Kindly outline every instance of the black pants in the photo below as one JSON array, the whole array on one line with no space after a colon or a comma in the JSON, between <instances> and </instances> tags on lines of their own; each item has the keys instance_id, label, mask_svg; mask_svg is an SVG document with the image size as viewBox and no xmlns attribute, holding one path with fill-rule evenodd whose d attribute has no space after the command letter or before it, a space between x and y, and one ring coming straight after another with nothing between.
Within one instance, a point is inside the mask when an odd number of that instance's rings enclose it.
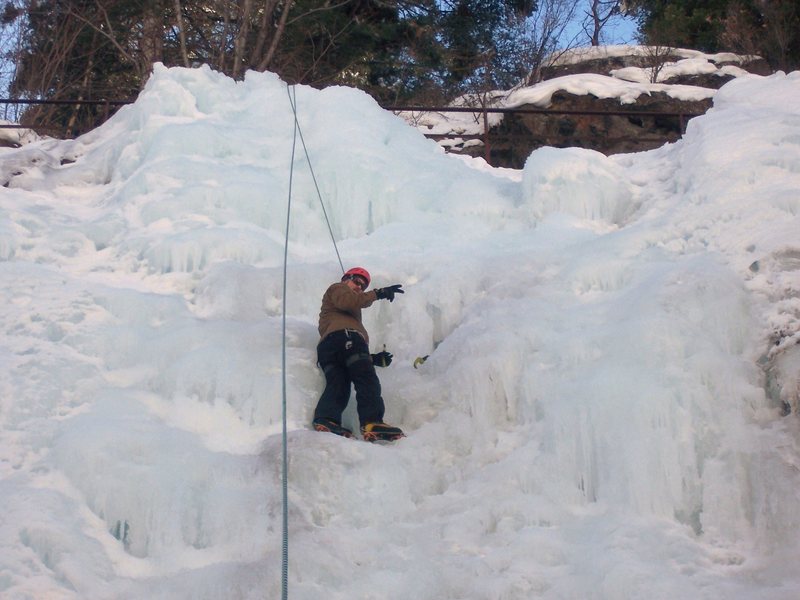
<instances>
[{"instance_id":1,"label":"black pants","mask_svg":"<svg viewBox=\"0 0 800 600\"><path fill-rule=\"evenodd\" d=\"M343 412L348 404L352 382L356 391L357 410L361 426L373 422L382 422L385 408L381 393L380 382L374 368L367 344L360 334L352 330L342 330L330 334L321 341L317 348L318 363L323 370L326 380L326 386L320 398L315 411L315 418L328 418L340 423Z\"/></svg>"}]
</instances>

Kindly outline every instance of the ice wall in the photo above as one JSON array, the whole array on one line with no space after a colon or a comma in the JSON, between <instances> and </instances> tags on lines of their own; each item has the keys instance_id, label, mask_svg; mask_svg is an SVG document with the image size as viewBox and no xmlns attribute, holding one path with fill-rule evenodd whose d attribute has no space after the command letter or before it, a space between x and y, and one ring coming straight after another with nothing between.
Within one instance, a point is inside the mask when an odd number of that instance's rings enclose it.
<instances>
[{"instance_id":1,"label":"ice wall","mask_svg":"<svg viewBox=\"0 0 800 600\"><path fill-rule=\"evenodd\" d=\"M364 311L374 350L386 343L396 362L381 373L390 419L411 436L390 449L313 433L306 429L323 381L314 363L320 294L341 274L302 146L294 164L287 323L290 470L291 580L294 598L370 596L377 588L390 598L777 598L798 588L783 559L796 550L798 454L794 427L765 395L763 375L756 364L770 331L772 274L790 282L792 271L768 266L751 278L748 257L784 251L798 222L791 206L800 126L794 107L779 100L797 92L798 78L783 76L731 86L711 115L694 120L684 142L654 152L611 158L587 151L543 149L532 154L519 182L471 169L354 90L296 88L298 118L343 260L370 268L376 285L404 283L405 296ZM294 118L285 85L272 75L251 73L238 83L206 69L158 69L137 101L96 131L73 142L44 141L3 155L0 203L1 357L3 478L0 490L11 517L0 525L0 590L13 596L250 598L277 597L280 561L281 266ZM754 109L772 114L781 132L742 125ZM744 138L739 155L722 154L733 128ZM738 191L744 181L763 192L764 200ZM420 369L412 360L430 354Z\"/></svg>"}]
</instances>

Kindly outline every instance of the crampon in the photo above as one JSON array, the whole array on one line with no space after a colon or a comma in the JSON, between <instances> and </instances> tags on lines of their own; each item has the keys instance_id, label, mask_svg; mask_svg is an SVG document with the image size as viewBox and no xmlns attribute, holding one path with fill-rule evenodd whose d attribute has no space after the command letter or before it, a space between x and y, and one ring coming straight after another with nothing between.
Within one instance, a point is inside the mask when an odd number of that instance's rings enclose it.
<instances>
[{"instance_id":1,"label":"crampon","mask_svg":"<svg viewBox=\"0 0 800 600\"><path fill-rule=\"evenodd\" d=\"M382 423L369 423L361 427L362 438L366 441L372 442L385 441L394 441L406 436L401 429L381 422Z\"/></svg>"},{"instance_id":2,"label":"crampon","mask_svg":"<svg viewBox=\"0 0 800 600\"><path fill-rule=\"evenodd\" d=\"M353 438L353 432L335 421L325 418L318 418L313 421L313 429L320 432L329 432L347 438Z\"/></svg>"}]
</instances>

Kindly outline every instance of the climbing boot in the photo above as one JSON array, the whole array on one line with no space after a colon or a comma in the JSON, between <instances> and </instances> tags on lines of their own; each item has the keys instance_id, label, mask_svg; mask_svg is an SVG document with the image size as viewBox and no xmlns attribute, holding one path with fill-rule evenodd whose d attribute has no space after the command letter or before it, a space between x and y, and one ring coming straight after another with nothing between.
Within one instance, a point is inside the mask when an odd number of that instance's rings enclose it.
<instances>
[{"instance_id":1,"label":"climbing boot","mask_svg":"<svg viewBox=\"0 0 800 600\"><path fill-rule=\"evenodd\" d=\"M326 418L317 418L313 420L313 427L316 431L333 433L347 438L352 438L353 435L352 431L344 427L340 424L332 419Z\"/></svg>"},{"instance_id":2,"label":"climbing boot","mask_svg":"<svg viewBox=\"0 0 800 600\"><path fill-rule=\"evenodd\" d=\"M375 423L367 423L361 427L361 431L363 439L370 442L379 441L395 441L406 436L401 429L381 422Z\"/></svg>"}]
</instances>

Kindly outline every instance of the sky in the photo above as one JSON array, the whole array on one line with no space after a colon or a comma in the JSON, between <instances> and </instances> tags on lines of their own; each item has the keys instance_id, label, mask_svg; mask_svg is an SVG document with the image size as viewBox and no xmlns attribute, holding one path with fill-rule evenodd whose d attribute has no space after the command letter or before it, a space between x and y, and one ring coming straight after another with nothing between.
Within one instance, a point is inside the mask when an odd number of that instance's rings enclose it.
<instances>
[{"instance_id":1,"label":"sky","mask_svg":"<svg viewBox=\"0 0 800 600\"><path fill-rule=\"evenodd\" d=\"M0 478L0 594L5 598L145 598L242 599L279 597L281 553L281 321L287 311L289 597L301 599L732 599L787 600L800 596L796 560L800 527L797 383L800 366L800 263L797 239L800 210L800 73L740 76L714 93L712 110L690 121L684 139L652 151L608 157L590 150L539 148L518 172L451 155L357 89L296 87L297 116L308 152L292 154L294 123L287 86L271 73L251 73L240 83L206 69L157 68L140 97L99 128L75 140L35 139L18 149L0 149ZM321 206L325 207L345 267L367 267L376 288L401 282L406 294L363 311L374 352L387 347L395 361L380 373L389 422L403 428L409 437L387 446L312 431L309 424L324 381L315 363L318 309L325 289L342 276ZM291 173L287 303L282 305L283 249ZM352 401L343 424L356 426Z\"/></svg>"},{"instance_id":2,"label":"sky","mask_svg":"<svg viewBox=\"0 0 800 600\"><path fill-rule=\"evenodd\" d=\"M626 44L633 45L637 43L638 27L636 19L621 15L616 15L607 21L601 30L601 44L608 45ZM583 2L584 8L579 8L576 21L573 26L567 28L564 33L563 39L565 43L569 40L576 40L580 46L589 43L590 37L586 32L580 22L584 18L591 2Z\"/></svg>"}]
</instances>

